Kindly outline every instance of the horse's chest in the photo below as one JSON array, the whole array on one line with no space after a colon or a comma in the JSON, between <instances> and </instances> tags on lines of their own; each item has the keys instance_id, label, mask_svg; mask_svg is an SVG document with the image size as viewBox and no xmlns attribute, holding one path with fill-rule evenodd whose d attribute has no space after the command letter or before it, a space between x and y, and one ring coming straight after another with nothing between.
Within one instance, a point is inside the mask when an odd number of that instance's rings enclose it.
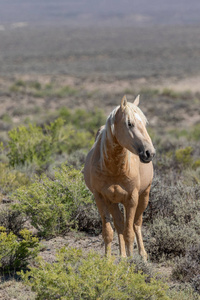
<instances>
[{"instance_id":1,"label":"horse's chest","mask_svg":"<svg viewBox=\"0 0 200 300\"><path fill-rule=\"evenodd\" d=\"M127 190L124 186L117 184L108 184L102 189L101 193L104 197L105 198L109 200L114 203L122 203L127 199L128 195L129 194Z\"/></svg>"}]
</instances>

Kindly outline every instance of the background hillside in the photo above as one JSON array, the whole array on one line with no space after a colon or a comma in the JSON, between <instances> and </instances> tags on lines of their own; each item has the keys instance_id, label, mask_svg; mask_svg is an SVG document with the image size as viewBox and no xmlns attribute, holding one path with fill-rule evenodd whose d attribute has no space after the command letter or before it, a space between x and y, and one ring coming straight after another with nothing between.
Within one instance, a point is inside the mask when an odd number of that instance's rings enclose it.
<instances>
[{"instance_id":1,"label":"background hillside","mask_svg":"<svg viewBox=\"0 0 200 300\"><path fill-rule=\"evenodd\" d=\"M190 24L199 23L200 19L199 12L200 8L200 4L198 0L193 0L189 1L184 0L180 1L149 0L136 0L132 1L128 0L124 1L116 0L103 1L83 0L79 1L65 0L52 1L52 0L35 1L25 0L8 0L6 1L0 0L0 23L17 22L26 22L38 24L51 23L51 22L60 24L65 23L78 26L87 25L102 25L102 23L117 26L139 24Z\"/></svg>"}]
</instances>

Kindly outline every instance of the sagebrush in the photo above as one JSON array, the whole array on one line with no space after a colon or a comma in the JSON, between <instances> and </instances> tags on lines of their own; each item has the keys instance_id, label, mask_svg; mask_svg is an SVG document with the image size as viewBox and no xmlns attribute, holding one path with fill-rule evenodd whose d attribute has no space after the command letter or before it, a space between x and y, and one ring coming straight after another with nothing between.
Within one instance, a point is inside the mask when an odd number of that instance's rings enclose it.
<instances>
[{"instance_id":1,"label":"sagebrush","mask_svg":"<svg viewBox=\"0 0 200 300\"><path fill-rule=\"evenodd\" d=\"M162 300L160 299L166 300L171 299L167 296L166 292L168 288L164 283L153 278L148 282L146 282L146 275L140 272L136 273L134 264L128 260L122 260L117 263L114 258L103 258L99 255L92 252L84 255L81 250L70 248L66 249L62 247L57 256L56 261L52 264L44 262L42 259L38 260L38 267L32 267L28 273L21 272L21 276L26 284L30 285L37 295L36 299L90 299L102 299L106 300L115 299L133 299L138 300L143 299Z\"/></svg>"},{"instance_id":2,"label":"sagebrush","mask_svg":"<svg viewBox=\"0 0 200 300\"><path fill-rule=\"evenodd\" d=\"M20 232L21 238L19 238L12 232L7 233L5 227L0 227L0 272L2 275L8 273L15 272L22 269L22 268L26 268L32 258L33 259L38 255L39 249L39 241L37 237L33 237L30 232L26 229L24 229Z\"/></svg>"},{"instance_id":3,"label":"sagebrush","mask_svg":"<svg viewBox=\"0 0 200 300\"><path fill-rule=\"evenodd\" d=\"M54 172L54 179L44 174L40 177L36 177L34 183L33 183L27 187L20 187L15 194L15 199L19 202L14 205L15 209L20 210L24 215L29 217L32 225L37 229L39 235L50 236L66 232L72 227L76 227L78 223L79 218L81 218L81 210L89 210L91 209L86 207L93 202L89 190L85 187L82 172L64 164Z\"/></svg>"}]
</instances>

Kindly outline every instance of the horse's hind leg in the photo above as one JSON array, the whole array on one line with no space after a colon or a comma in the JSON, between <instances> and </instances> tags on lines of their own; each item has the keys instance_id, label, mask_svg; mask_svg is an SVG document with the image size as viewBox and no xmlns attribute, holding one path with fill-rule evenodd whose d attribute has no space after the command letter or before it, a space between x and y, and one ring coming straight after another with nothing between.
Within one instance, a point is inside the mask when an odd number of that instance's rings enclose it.
<instances>
[{"instance_id":1,"label":"horse's hind leg","mask_svg":"<svg viewBox=\"0 0 200 300\"><path fill-rule=\"evenodd\" d=\"M134 221L134 229L136 236L138 248L139 255L140 254L146 262L147 258L147 254L145 250L143 241L141 229L142 225L142 221L143 221L142 217L143 213L146 208L148 204L149 198L149 194L151 186L151 184L139 197L138 205L135 216Z\"/></svg>"},{"instance_id":2,"label":"horse's hind leg","mask_svg":"<svg viewBox=\"0 0 200 300\"><path fill-rule=\"evenodd\" d=\"M106 256L111 256L111 245L113 238L113 230L111 225L110 214L103 197L98 193L95 193L95 199L99 212L101 216L102 222L102 235L104 240L105 246L105 252Z\"/></svg>"},{"instance_id":3,"label":"horse's hind leg","mask_svg":"<svg viewBox=\"0 0 200 300\"><path fill-rule=\"evenodd\" d=\"M117 203L113 203L109 206L109 210L112 215L114 223L114 225L117 231L118 235L119 242L120 254L122 257L126 257L126 253L124 237L123 235L124 229L124 216L121 211L120 212L119 206Z\"/></svg>"}]
</instances>

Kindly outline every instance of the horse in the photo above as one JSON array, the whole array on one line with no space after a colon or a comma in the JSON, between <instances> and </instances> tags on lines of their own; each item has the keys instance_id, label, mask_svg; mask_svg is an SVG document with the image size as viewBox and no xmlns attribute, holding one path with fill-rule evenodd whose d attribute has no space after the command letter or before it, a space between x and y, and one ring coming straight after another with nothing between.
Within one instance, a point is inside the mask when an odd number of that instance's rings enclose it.
<instances>
[{"instance_id":1,"label":"horse","mask_svg":"<svg viewBox=\"0 0 200 300\"><path fill-rule=\"evenodd\" d=\"M84 169L84 177L86 185L93 194L102 220L102 234L105 245L105 256L111 256L111 245L113 238L113 229L111 225L111 215L118 234L119 245L119 249L121 257L132 256L135 234L139 253L146 262L147 254L145 250L141 230L143 213L148 204L151 185L153 177L153 169L152 160L155 155L155 150L150 137L146 129L147 120L145 116L138 106L139 104L139 94L133 103L128 102L125 95L121 100L121 104L114 109L108 117L105 125L100 128L96 136L96 140L86 158ZM124 210L124 215L121 209L119 203L123 204Z\"/></svg>"}]
</instances>

